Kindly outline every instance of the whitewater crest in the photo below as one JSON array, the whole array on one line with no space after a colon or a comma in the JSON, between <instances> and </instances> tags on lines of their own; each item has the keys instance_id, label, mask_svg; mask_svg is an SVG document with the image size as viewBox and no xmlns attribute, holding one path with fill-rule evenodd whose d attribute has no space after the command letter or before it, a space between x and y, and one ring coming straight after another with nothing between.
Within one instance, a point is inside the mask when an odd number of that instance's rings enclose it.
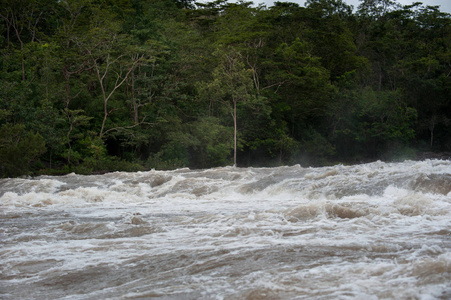
<instances>
[{"instance_id":1,"label":"whitewater crest","mask_svg":"<svg viewBox=\"0 0 451 300\"><path fill-rule=\"evenodd\" d=\"M44 176L26 179L0 179L1 240L0 295L1 299L62 298L86 299L99 298L123 299L138 298L187 299L315 299L384 298L409 299L414 298L451 299L451 162L443 159L395 163L378 162L349 166L340 165L320 168L304 168L300 166L269 168L239 168L229 167L201 170L180 169L172 171L122 172L85 176L71 174L64 176Z\"/></svg>"}]
</instances>

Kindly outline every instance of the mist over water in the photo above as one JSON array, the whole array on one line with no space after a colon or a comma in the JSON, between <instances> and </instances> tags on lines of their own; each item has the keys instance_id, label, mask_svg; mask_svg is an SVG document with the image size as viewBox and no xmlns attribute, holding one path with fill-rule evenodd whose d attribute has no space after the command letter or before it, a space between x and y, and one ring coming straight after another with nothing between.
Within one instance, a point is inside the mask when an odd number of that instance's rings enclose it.
<instances>
[{"instance_id":1,"label":"mist over water","mask_svg":"<svg viewBox=\"0 0 451 300\"><path fill-rule=\"evenodd\" d=\"M0 179L0 299L451 299L451 161L427 160L398 163L376 162L362 165L307 168L299 166L272 168L221 168L202 170L155 171L84 176L72 174L59 177L44 176L30 179Z\"/></svg>"}]
</instances>

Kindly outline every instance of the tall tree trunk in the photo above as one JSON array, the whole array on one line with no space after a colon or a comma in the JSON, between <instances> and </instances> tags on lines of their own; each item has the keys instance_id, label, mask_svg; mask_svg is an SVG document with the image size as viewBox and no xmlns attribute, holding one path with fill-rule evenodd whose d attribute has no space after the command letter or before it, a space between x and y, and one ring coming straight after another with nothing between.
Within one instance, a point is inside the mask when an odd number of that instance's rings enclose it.
<instances>
[{"instance_id":1,"label":"tall tree trunk","mask_svg":"<svg viewBox=\"0 0 451 300\"><path fill-rule=\"evenodd\" d=\"M431 123L429 127L430 133L430 148L432 149L433 146L434 134L435 123L432 120Z\"/></svg>"},{"instance_id":2,"label":"tall tree trunk","mask_svg":"<svg viewBox=\"0 0 451 300\"><path fill-rule=\"evenodd\" d=\"M238 166L237 165L237 118L236 105L237 101L235 100L233 100L233 112L234 130L234 167Z\"/></svg>"}]
</instances>

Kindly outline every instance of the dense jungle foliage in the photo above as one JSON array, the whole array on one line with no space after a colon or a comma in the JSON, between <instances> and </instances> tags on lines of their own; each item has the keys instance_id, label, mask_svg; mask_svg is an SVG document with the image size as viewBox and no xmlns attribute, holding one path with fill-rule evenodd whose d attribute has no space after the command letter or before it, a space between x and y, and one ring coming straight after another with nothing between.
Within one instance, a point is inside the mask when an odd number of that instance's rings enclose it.
<instances>
[{"instance_id":1,"label":"dense jungle foliage","mask_svg":"<svg viewBox=\"0 0 451 300\"><path fill-rule=\"evenodd\" d=\"M89 173L118 170L167 169L183 167L203 168L236 164L240 166L272 166L298 163L302 166L413 158L418 151L451 151L451 17L437 8L418 3L406 7L389 0L363 0L355 10L340 0L308 0L305 8L290 2L278 2L271 7L245 2L231 3L224 0L199 3L186 0L0 0L0 156L1 176L17 176L27 174Z\"/></svg>"}]
</instances>

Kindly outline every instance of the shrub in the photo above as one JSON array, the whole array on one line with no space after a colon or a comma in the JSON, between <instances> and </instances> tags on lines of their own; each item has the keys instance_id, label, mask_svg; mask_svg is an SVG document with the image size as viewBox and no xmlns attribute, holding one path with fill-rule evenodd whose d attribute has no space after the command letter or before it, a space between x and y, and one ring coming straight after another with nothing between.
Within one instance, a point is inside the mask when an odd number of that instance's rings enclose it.
<instances>
[{"instance_id":1,"label":"shrub","mask_svg":"<svg viewBox=\"0 0 451 300\"><path fill-rule=\"evenodd\" d=\"M38 133L34 133L31 131L27 131L23 124L18 124L14 125L7 123L0 128L0 168L2 177L12 177L29 174L31 164L37 161L40 155L46 151L45 142L42 136Z\"/></svg>"}]
</instances>

